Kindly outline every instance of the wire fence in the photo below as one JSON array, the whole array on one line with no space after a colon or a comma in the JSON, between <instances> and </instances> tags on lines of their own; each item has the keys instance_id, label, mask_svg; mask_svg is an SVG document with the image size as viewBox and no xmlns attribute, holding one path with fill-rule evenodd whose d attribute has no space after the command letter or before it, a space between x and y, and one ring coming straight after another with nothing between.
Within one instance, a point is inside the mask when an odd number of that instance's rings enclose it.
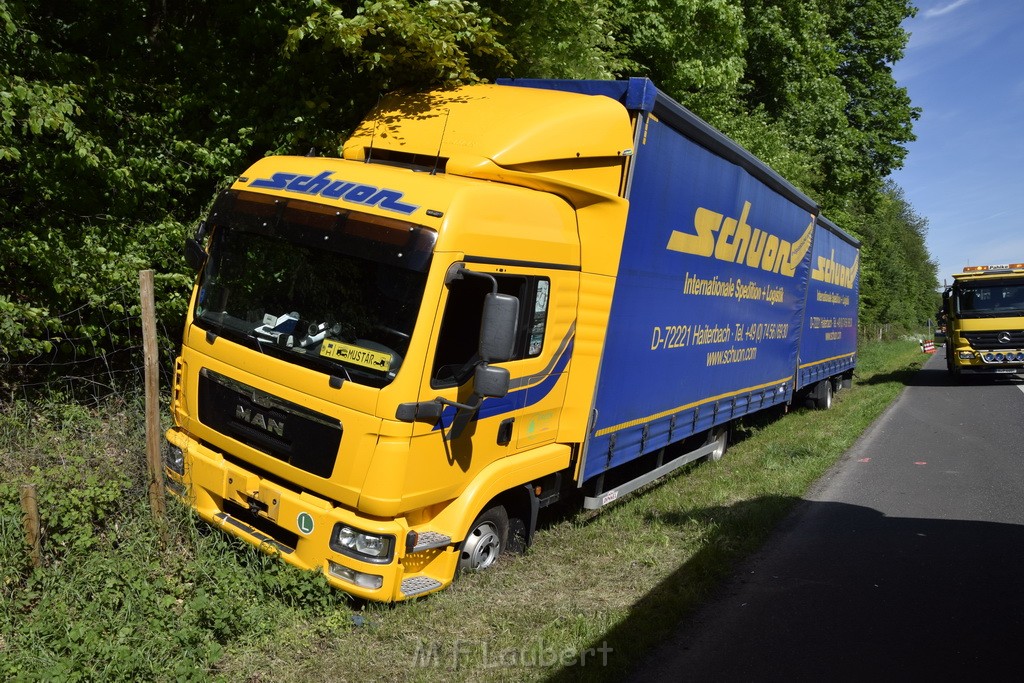
<instances>
[{"instance_id":1,"label":"wire fence","mask_svg":"<svg viewBox=\"0 0 1024 683\"><path fill-rule=\"evenodd\" d=\"M167 545L166 505L161 457L161 399L158 388L162 383L166 400L173 377L172 364L177 351L166 324L161 325L155 315L153 297L153 270L139 272L139 289L127 285L107 294L102 303L84 305L56 316L42 342L47 351L16 362L8 357L0 358L0 382L6 395L0 397L0 515L0 533L14 528L12 506L9 500L16 484L30 566L44 566L44 545L57 553L67 544L63 531L66 519L78 519L80 535L98 529L101 535L111 533L104 520L125 513L145 493L162 545Z\"/></svg>"},{"instance_id":2,"label":"wire fence","mask_svg":"<svg viewBox=\"0 0 1024 683\"><path fill-rule=\"evenodd\" d=\"M919 340L923 338L935 339L935 330L933 326L929 325L914 329L902 324L877 323L860 325L858 329L858 342L863 343L890 341L902 339L914 339Z\"/></svg>"},{"instance_id":3,"label":"wire fence","mask_svg":"<svg viewBox=\"0 0 1024 683\"><path fill-rule=\"evenodd\" d=\"M0 405L17 401L33 402L58 397L89 407L94 407L107 400L128 395L142 396L145 376L141 311L138 285L127 284L106 294L102 303L86 303L55 316L43 339L48 350L26 358L14 359L0 348ZM166 391L173 379L173 362L177 354L181 332L179 320L169 324L157 318L160 388Z\"/></svg>"}]
</instances>

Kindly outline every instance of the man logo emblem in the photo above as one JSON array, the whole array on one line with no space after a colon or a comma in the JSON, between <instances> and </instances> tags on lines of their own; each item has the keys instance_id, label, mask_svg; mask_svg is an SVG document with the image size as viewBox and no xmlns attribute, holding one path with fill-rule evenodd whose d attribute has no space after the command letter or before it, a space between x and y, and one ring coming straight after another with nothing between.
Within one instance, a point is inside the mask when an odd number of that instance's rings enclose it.
<instances>
[{"instance_id":1,"label":"man logo emblem","mask_svg":"<svg viewBox=\"0 0 1024 683\"><path fill-rule=\"evenodd\" d=\"M238 404L235 409L235 418L241 420L268 433L283 437L285 424L278 420L268 417L245 406Z\"/></svg>"}]
</instances>

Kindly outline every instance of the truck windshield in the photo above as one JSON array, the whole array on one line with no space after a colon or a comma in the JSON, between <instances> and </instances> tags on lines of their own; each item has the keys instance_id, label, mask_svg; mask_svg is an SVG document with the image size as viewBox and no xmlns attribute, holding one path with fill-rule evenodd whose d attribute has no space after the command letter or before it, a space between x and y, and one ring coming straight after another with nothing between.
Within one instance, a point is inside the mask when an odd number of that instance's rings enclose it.
<instances>
[{"instance_id":1,"label":"truck windshield","mask_svg":"<svg viewBox=\"0 0 1024 683\"><path fill-rule=\"evenodd\" d=\"M957 298L959 312L962 317L998 317L1024 315L1024 279L1014 281L991 281L961 286Z\"/></svg>"},{"instance_id":2,"label":"truck windshield","mask_svg":"<svg viewBox=\"0 0 1024 683\"><path fill-rule=\"evenodd\" d=\"M208 222L213 231L195 310L196 325L262 352L354 382L382 387L394 380L407 350L425 287L426 274L436 237L434 230L403 221L307 202L247 192L227 191L218 198Z\"/></svg>"}]
</instances>

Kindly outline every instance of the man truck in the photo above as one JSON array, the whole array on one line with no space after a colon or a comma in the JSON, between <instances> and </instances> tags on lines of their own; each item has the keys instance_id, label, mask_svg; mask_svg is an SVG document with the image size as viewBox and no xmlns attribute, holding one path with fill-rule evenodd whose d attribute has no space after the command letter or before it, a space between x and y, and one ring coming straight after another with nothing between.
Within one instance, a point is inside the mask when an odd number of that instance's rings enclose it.
<instances>
[{"instance_id":1,"label":"man truck","mask_svg":"<svg viewBox=\"0 0 1024 683\"><path fill-rule=\"evenodd\" d=\"M942 312L945 318L946 332L945 350L947 369L958 380L970 375L995 375L1024 373L1024 263L968 266L960 273L953 275L953 284L944 291Z\"/></svg>"},{"instance_id":2,"label":"man truck","mask_svg":"<svg viewBox=\"0 0 1024 683\"><path fill-rule=\"evenodd\" d=\"M208 217L186 245L186 258L198 271L175 373L166 461L170 488L209 522L302 568L322 571L331 583L365 600L398 601L443 589L458 572L488 568L504 550L520 550L531 541L541 509L570 498L593 510L698 458L721 458L732 420L805 398L827 408L835 390L850 382L856 358L858 243L822 217L816 204L756 158L661 92L647 78L622 81L510 81L386 99L343 144L342 158L270 157L258 161L217 198Z\"/></svg>"}]
</instances>

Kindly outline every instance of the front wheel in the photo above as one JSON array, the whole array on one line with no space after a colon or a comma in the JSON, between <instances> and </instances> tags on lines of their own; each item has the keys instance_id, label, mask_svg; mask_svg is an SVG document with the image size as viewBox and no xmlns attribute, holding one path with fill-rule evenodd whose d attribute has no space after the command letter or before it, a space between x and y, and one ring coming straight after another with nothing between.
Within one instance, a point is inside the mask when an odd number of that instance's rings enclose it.
<instances>
[{"instance_id":1,"label":"front wheel","mask_svg":"<svg viewBox=\"0 0 1024 683\"><path fill-rule=\"evenodd\" d=\"M485 510L473 523L462 545L458 565L459 571L482 570L491 567L506 548L508 543L509 521L505 508L499 505Z\"/></svg>"},{"instance_id":2,"label":"front wheel","mask_svg":"<svg viewBox=\"0 0 1024 683\"><path fill-rule=\"evenodd\" d=\"M953 354L955 351L946 343L945 350L947 371L955 384L963 384L965 381L965 376L960 367L954 359Z\"/></svg>"}]
</instances>

